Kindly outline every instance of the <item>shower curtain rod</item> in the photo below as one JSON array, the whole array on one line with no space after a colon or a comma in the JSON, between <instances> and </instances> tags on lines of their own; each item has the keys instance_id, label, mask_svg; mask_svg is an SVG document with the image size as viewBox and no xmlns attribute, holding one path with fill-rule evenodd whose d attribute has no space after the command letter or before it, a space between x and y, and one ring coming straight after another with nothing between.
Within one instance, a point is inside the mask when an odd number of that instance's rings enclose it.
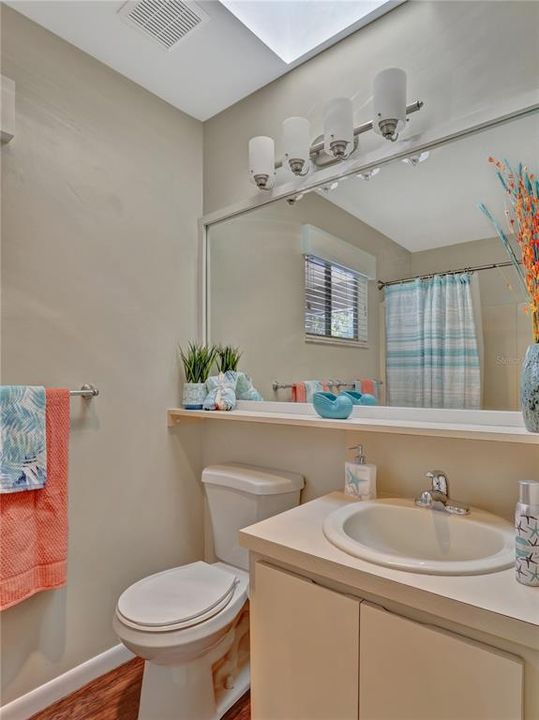
<instances>
[{"instance_id":1,"label":"shower curtain rod","mask_svg":"<svg viewBox=\"0 0 539 720\"><path fill-rule=\"evenodd\" d=\"M382 289L387 286L398 284L411 282L418 279L428 279L440 275L446 275L463 273L468 272L474 272L512 266L513 265L512 261L507 261L503 262L474 266L470 266L458 269L450 270L441 272L431 273L408 277L396 280L388 281L389 282L378 281L378 288Z\"/></svg>"}]
</instances>

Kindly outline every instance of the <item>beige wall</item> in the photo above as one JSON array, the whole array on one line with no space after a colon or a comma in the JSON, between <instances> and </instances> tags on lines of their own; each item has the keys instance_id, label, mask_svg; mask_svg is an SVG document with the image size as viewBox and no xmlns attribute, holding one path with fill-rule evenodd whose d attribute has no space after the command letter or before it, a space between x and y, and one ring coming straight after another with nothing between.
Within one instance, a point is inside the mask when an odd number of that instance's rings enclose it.
<instances>
[{"instance_id":1,"label":"beige wall","mask_svg":"<svg viewBox=\"0 0 539 720\"><path fill-rule=\"evenodd\" d=\"M242 462L299 472L306 476L306 486L302 496L303 503L335 490L342 490L344 485L344 461L353 454L346 449L363 442L368 461L377 465L378 472L377 484L379 495L412 497L429 485L424 475L429 469L442 469L448 473L452 497L501 515L511 521L518 495L517 484L518 479L539 479L539 446L481 441L473 441L366 432L329 431L318 429L236 423L207 422L203 431L203 463L207 465L218 462Z\"/></svg>"},{"instance_id":2,"label":"beige wall","mask_svg":"<svg viewBox=\"0 0 539 720\"><path fill-rule=\"evenodd\" d=\"M305 342L304 323L304 264L301 245L302 225L309 224L364 250L376 258L378 277L405 277L409 272L410 253L383 235L319 195L310 194L291 207L284 200L211 227L209 232L211 265L210 276L210 333L212 341L238 344L244 352L240 366L252 375L256 385L266 400L290 400L290 390L273 393L272 380L288 383L308 379L337 378L346 379L379 377L379 294L375 280L369 283L369 342L367 348L352 348L327 344Z\"/></svg>"},{"instance_id":3,"label":"beige wall","mask_svg":"<svg viewBox=\"0 0 539 720\"><path fill-rule=\"evenodd\" d=\"M164 410L178 398L178 374L175 359L175 343L191 338L195 331L196 218L202 213L202 126L78 50L9 9L2 8L2 72L17 82L17 133L12 143L3 149L2 286L3 341L2 382L76 387L93 381L102 394L86 406L81 400L72 400L69 565L68 585L62 590L42 593L1 614L3 704L117 643L110 624L115 603L122 589L143 575L202 557L202 496L198 481L200 444L196 431L168 434Z\"/></svg>"},{"instance_id":4,"label":"beige wall","mask_svg":"<svg viewBox=\"0 0 539 720\"><path fill-rule=\"evenodd\" d=\"M531 327L529 316L524 312L525 298L515 270L510 267L478 272L484 348L483 361L483 409L517 410L519 406L519 386L520 370L524 353L531 340ZM509 257L498 238L488 238L411 254L411 275L422 274L492 263L506 262Z\"/></svg>"},{"instance_id":5,"label":"beige wall","mask_svg":"<svg viewBox=\"0 0 539 720\"><path fill-rule=\"evenodd\" d=\"M517 94L537 89L539 3L513 0L507 2L438 0L430 1L409 0L379 21L375 22L206 122L204 126L204 206L209 213L257 193L248 179L248 139L257 135L271 135L276 139L278 157L281 152L281 121L291 115L305 115L311 120L313 137L322 132L323 105L328 99L342 95L353 98L356 110L355 118L358 123L370 120L373 75L383 68L397 66L408 71L408 100L423 99L426 107L412 118L409 133L416 134L497 104ZM365 151L380 145L380 139L372 133L361 135L361 148ZM515 42L521 50L514 53Z\"/></svg>"}]
</instances>

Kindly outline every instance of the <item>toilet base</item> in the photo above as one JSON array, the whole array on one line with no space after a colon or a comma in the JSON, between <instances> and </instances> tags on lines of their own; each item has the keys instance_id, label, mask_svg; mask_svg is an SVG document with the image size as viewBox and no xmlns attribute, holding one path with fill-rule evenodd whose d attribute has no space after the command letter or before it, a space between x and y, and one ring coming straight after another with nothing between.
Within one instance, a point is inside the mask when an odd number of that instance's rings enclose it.
<instances>
[{"instance_id":1,"label":"toilet base","mask_svg":"<svg viewBox=\"0 0 539 720\"><path fill-rule=\"evenodd\" d=\"M197 683L189 684L185 666L176 667L156 665L147 661L145 664L143 686L138 720L220 720L229 709L250 689L250 674L249 665L244 666L240 671L232 688L226 691L216 704L207 698L213 699L213 688L197 688Z\"/></svg>"},{"instance_id":2,"label":"toilet base","mask_svg":"<svg viewBox=\"0 0 539 720\"><path fill-rule=\"evenodd\" d=\"M211 720L220 720L225 714L250 688L250 667L248 663L240 671L236 680L234 687L226 692L226 694L221 698L217 704L215 717Z\"/></svg>"},{"instance_id":3,"label":"toilet base","mask_svg":"<svg viewBox=\"0 0 539 720\"><path fill-rule=\"evenodd\" d=\"M247 662L234 673L226 676L226 683L221 676L217 691L215 667L217 663L226 669L227 665L225 661L228 652L232 650L233 658L237 658L236 634L232 628L213 650L189 662L176 665L160 665L150 661L145 661L138 720L220 720L230 707L248 691L250 684L249 662Z\"/></svg>"}]
</instances>

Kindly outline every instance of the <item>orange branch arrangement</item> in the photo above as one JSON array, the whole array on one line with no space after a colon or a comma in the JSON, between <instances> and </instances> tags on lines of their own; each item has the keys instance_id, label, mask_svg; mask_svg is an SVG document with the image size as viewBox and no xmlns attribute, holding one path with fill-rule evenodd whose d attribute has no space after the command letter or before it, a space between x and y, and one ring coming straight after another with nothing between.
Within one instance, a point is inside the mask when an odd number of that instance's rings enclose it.
<instances>
[{"instance_id":1,"label":"orange branch arrangement","mask_svg":"<svg viewBox=\"0 0 539 720\"><path fill-rule=\"evenodd\" d=\"M534 174L529 173L527 167L520 164L516 173L509 164L490 157L489 161L496 169L498 177L505 191L509 201L505 211L509 232L515 239L520 250L521 262L514 250L507 233L503 230L484 205L479 206L491 221L508 252L528 297L528 311L531 318L534 343L539 343L539 182Z\"/></svg>"}]
</instances>

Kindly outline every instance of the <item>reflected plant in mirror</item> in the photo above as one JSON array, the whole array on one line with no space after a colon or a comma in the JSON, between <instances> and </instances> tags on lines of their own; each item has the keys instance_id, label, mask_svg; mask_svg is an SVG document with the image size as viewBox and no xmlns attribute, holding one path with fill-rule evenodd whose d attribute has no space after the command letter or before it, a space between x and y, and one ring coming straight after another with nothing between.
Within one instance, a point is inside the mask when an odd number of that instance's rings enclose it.
<instances>
[{"instance_id":1,"label":"reflected plant in mirror","mask_svg":"<svg viewBox=\"0 0 539 720\"><path fill-rule=\"evenodd\" d=\"M539 114L533 111L514 119L500 121L437 146L420 147L404 157L382 160L318 188L312 187L211 224L208 229L207 321L210 342L226 338L226 343L243 348L242 361L266 401L311 402L315 392L351 392L374 398L373 402L394 406L465 409L518 410L520 406L520 368L527 348L533 341L529 316L523 312L530 300L519 278L519 266L514 264L488 218L477 208L481 202L494 209L500 205L500 183L487 160L491 156L508 158L511 162L539 156Z\"/></svg>"},{"instance_id":2,"label":"reflected plant in mirror","mask_svg":"<svg viewBox=\"0 0 539 720\"><path fill-rule=\"evenodd\" d=\"M219 372L222 373L229 371L237 371L242 352L238 347L220 345L216 347L216 362Z\"/></svg>"},{"instance_id":3,"label":"reflected plant in mirror","mask_svg":"<svg viewBox=\"0 0 539 720\"><path fill-rule=\"evenodd\" d=\"M533 343L527 349L522 366L521 379L521 404L524 420L528 431L539 432L539 181L521 163L515 173L509 164L490 157L490 162L497 168L497 175L506 193L509 203L506 213L509 229L508 235L496 221L483 203L480 207L492 222L503 244L506 248L528 296L528 304L525 308L531 319ZM518 245L518 253L513 246L513 241Z\"/></svg>"}]
</instances>

